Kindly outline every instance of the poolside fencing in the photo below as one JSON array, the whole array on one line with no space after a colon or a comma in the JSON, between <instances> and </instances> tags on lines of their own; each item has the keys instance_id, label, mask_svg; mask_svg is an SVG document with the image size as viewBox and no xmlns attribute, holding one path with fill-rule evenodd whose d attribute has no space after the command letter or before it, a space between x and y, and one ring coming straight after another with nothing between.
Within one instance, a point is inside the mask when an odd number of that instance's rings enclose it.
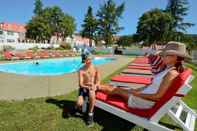
<instances>
[{"instance_id":1,"label":"poolside fencing","mask_svg":"<svg viewBox=\"0 0 197 131\"><path fill-rule=\"evenodd\" d=\"M148 49L137 48L135 49L123 49L122 52L123 55L138 55L136 56L144 55L146 53L154 53L152 49L151 51L148 47Z\"/></svg>"},{"instance_id":2,"label":"poolside fencing","mask_svg":"<svg viewBox=\"0 0 197 131\"><path fill-rule=\"evenodd\" d=\"M36 47L41 48L51 48L49 47L53 48L57 48L61 45L57 44L53 44L45 43L0 43L0 50L2 50L4 46L10 46L14 48L19 50L23 50Z\"/></svg>"},{"instance_id":3,"label":"poolside fencing","mask_svg":"<svg viewBox=\"0 0 197 131\"><path fill-rule=\"evenodd\" d=\"M193 63L197 63L197 48L196 50L192 50L191 57L192 57L192 61Z\"/></svg>"}]
</instances>

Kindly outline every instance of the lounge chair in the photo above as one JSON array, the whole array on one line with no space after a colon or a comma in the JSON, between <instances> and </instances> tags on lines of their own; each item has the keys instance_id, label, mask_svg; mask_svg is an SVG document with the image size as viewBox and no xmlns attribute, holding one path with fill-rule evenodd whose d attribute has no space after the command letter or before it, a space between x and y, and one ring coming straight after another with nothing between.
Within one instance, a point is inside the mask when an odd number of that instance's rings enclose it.
<instances>
[{"instance_id":1,"label":"lounge chair","mask_svg":"<svg viewBox=\"0 0 197 131\"><path fill-rule=\"evenodd\" d=\"M151 70L153 68L150 66L151 67L147 66L138 66L130 65L126 68L131 69L140 69L147 70Z\"/></svg>"},{"instance_id":2,"label":"lounge chair","mask_svg":"<svg viewBox=\"0 0 197 131\"><path fill-rule=\"evenodd\" d=\"M24 58L27 59L33 59L34 57L34 55L32 51L26 51L25 54Z\"/></svg>"},{"instance_id":3,"label":"lounge chair","mask_svg":"<svg viewBox=\"0 0 197 131\"><path fill-rule=\"evenodd\" d=\"M15 58L14 59L24 60L25 58L25 54L21 52L16 52L13 54Z\"/></svg>"},{"instance_id":4,"label":"lounge chair","mask_svg":"<svg viewBox=\"0 0 197 131\"><path fill-rule=\"evenodd\" d=\"M166 114L170 116L174 122L178 124L183 130L188 131L194 131L195 126L195 122L197 115L194 111L185 104L181 99L184 96L190 91L192 87L189 85L192 79L192 73L191 69L186 69L183 73L179 74L179 75L172 83L170 87L159 101L155 103L155 104L152 108L148 109L143 109L129 108L124 100L117 96L109 96L106 94L102 92L97 92L96 97L97 98L96 103L96 107L97 107L115 115L126 120L142 127L148 129L152 131L172 131L172 129L170 129L159 123L159 120ZM186 117L185 120L186 121L182 120L183 115L181 114L184 112Z\"/></svg>"},{"instance_id":5,"label":"lounge chair","mask_svg":"<svg viewBox=\"0 0 197 131\"><path fill-rule=\"evenodd\" d=\"M133 63L129 64L128 68L130 69L133 68L131 69L136 69L151 70L156 70L161 66L163 62L160 56L157 56L156 60L154 61L153 62L153 63L148 65L146 64L144 65L143 63L139 64Z\"/></svg>"},{"instance_id":6,"label":"lounge chair","mask_svg":"<svg viewBox=\"0 0 197 131\"><path fill-rule=\"evenodd\" d=\"M145 76L149 76L153 75L152 71L148 70L136 69L124 69L121 73L125 74L126 75L138 75Z\"/></svg>"},{"instance_id":7,"label":"lounge chair","mask_svg":"<svg viewBox=\"0 0 197 131\"><path fill-rule=\"evenodd\" d=\"M134 76L122 75L117 75L113 77L112 77L110 81L110 84L116 86L131 87L132 87L134 83L136 85L138 84L143 87L147 85L151 84L152 80L152 77L138 76L132 75Z\"/></svg>"},{"instance_id":8,"label":"lounge chair","mask_svg":"<svg viewBox=\"0 0 197 131\"><path fill-rule=\"evenodd\" d=\"M152 66L156 66L158 62L160 62L162 60L160 56L156 55L156 57L155 55L153 60L153 57L150 61L150 64L144 63L135 63L135 61L133 61L128 65L133 66L150 66L148 67Z\"/></svg>"},{"instance_id":9,"label":"lounge chair","mask_svg":"<svg viewBox=\"0 0 197 131\"><path fill-rule=\"evenodd\" d=\"M4 59L9 60L11 60L13 56L13 54L9 51L4 51L3 54Z\"/></svg>"}]
</instances>

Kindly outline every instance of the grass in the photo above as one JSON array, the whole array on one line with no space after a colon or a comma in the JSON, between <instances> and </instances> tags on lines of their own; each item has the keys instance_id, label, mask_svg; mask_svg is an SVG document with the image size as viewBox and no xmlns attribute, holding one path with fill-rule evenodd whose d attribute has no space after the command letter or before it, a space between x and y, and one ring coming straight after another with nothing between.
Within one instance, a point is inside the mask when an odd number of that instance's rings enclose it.
<instances>
[{"instance_id":1,"label":"grass","mask_svg":"<svg viewBox=\"0 0 197 131\"><path fill-rule=\"evenodd\" d=\"M87 128L82 118L71 117L67 118L65 115L63 118L63 109L70 110L73 105L77 95L77 90L64 96L48 97L44 98L30 99L22 101L0 101L0 131L58 131L124 131L142 131L142 128L117 117L99 109L95 108L95 125L91 128ZM184 98L184 101L191 107L197 111L197 95L196 97L197 91L197 68L191 64L187 64L187 66L193 69L193 73L196 77L192 83L193 88L190 92L188 96ZM160 122L174 129L179 130L181 129L175 125L168 117L164 117ZM124 67L123 67L112 74L103 80L103 82L107 82L111 76L120 72Z\"/></svg>"}]
</instances>

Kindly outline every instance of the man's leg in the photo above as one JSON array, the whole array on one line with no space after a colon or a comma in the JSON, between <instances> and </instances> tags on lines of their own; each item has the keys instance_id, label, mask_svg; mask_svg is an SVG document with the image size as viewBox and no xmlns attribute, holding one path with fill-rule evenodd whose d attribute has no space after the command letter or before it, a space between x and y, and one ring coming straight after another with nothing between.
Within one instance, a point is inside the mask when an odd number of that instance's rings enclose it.
<instances>
[{"instance_id":1,"label":"man's leg","mask_svg":"<svg viewBox=\"0 0 197 131\"><path fill-rule=\"evenodd\" d=\"M77 100L76 106L79 108L81 108L83 104L84 100L83 101L83 96L79 96Z\"/></svg>"},{"instance_id":2,"label":"man's leg","mask_svg":"<svg viewBox=\"0 0 197 131\"><path fill-rule=\"evenodd\" d=\"M76 104L72 112L73 115L80 116L82 115L82 106L84 102L84 96L83 98L84 93L83 88L79 88L79 95L77 99Z\"/></svg>"},{"instance_id":3,"label":"man's leg","mask_svg":"<svg viewBox=\"0 0 197 131\"><path fill-rule=\"evenodd\" d=\"M93 124L93 118L94 112L93 114L96 99L95 96L95 91L93 90L89 90L89 107L87 121L87 125L90 126Z\"/></svg>"},{"instance_id":4,"label":"man's leg","mask_svg":"<svg viewBox=\"0 0 197 131\"><path fill-rule=\"evenodd\" d=\"M92 113L94 109L95 101L96 100L95 95L95 91L91 90L89 92L89 113Z\"/></svg>"}]
</instances>

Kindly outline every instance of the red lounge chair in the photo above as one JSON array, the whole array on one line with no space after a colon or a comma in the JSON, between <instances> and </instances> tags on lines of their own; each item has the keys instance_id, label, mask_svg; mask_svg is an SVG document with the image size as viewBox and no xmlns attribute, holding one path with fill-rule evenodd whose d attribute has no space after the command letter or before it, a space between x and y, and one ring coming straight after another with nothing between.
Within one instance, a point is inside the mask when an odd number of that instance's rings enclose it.
<instances>
[{"instance_id":1,"label":"red lounge chair","mask_svg":"<svg viewBox=\"0 0 197 131\"><path fill-rule=\"evenodd\" d=\"M21 52L15 52L14 55L16 59L24 60L25 58L25 54Z\"/></svg>"},{"instance_id":2,"label":"red lounge chair","mask_svg":"<svg viewBox=\"0 0 197 131\"><path fill-rule=\"evenodd\" d=\"M138 63L133 63L133 62L128 65L133 66L146 66L150 67L151 66L155 66L161 61L162 61L161 57L160 56L156 56L156 59L150 64L141 64L143 63L139 64L140 63L136 64Z\"/></svg>"},{"instance_id":3,"label":"red lounge chair","mask_svg":"<svg viewBox=\"0 0 197 131\"><path fill-rule=\"evenodd\" d=\"M115 115L128 121L152 131L171 131L173 130L160 124L159 121L163 116L167 114L168 115L178 124L186 131L194 131L195 126L195 122L197 115L194 111L187 106L182 100L181 102L181 97L185 96L191 89L192 87L189 85L192 79L191 73L191 69L186 69L183 73L179 74L179 75L172 83L170 87L159 101L155 103L153 107L149 109L145 109L131 108L127 106L127 102L124 101L124 100L117 96L109 96L106 94L101 92L97 92L96 96L97 100L96 101L96 107L97 107ZM181 117L186 117L184 122L183 118Z\"/></svg>"},{"instance_id":4,"label":"red lounge chair","mask_svg":"<svg viewBox=\"0 0 197 131\"><path fill-rule=\"evenodd\" d=\"M148 75L149 76L153 74L150 70L134 69L124 69L121 73L129 75Z\"/></svg>"},{"instance_id":5,"label":"red lounge chair","mask_svg":"<svg viewBox=\"0 0 197 131\"><path fill-rule=\"evenodd\" d=\"M49 58L49 53L46 51L38 51L36 55L36 58Z\"/></svg>"},{"instance_id":6,"label":"red lounge chair","mask_svg":"<svg viewBox=\"0 0 197 131\"><path fill-rule=\"evenodd\" d=\"M151 70L153 68L146 66L129 66L126 68L131 69L140 69L147 70Z\"/></svg>"},{"instance_id":7,"label":"red lounge chair","mask_svg":"<svg viewBox=\"0 0 197 131\"><path fill-rule=\"evenodd\" d=\"M41 57L39 51L35 53L33 58L38 59L42 58Z\"/></svg>"},{"instance_id":8,"label":"red lounge chair","mask_svg":"<svg viewBox=\"0 0 197 131\"><path fill-rule=\"evenodd\" d=\"M110 83L111 84L117 86L130 87L133 83L138 84L142 85L140 86L145 86L151 84L152 80L152 77L138 76L134 76L122 75L118 75L113 77L112 76Z\"/></svg>"},{"instance_id":9,"label":"red lounge chair","mask_svg":"<svg viewBox=\"0 0 197 131\"><path fill-rule=\"evenodd\" d=\"M11 60L13 56L13 54L9 51L5 51L4 50L3 55L6 60Z\"/></svg>"},{"instance_id":10,"label":"red lounge chair","mask_svg":"<svg viewBox=\"0 0 197 131\"><path fill-rule=\"evenodd\" d=\"M25 53L25 57L23 58L28 59L33 59L34 57L34 55L32 51L28 51L26 52Z\"/></svg>"}]
</instances>

